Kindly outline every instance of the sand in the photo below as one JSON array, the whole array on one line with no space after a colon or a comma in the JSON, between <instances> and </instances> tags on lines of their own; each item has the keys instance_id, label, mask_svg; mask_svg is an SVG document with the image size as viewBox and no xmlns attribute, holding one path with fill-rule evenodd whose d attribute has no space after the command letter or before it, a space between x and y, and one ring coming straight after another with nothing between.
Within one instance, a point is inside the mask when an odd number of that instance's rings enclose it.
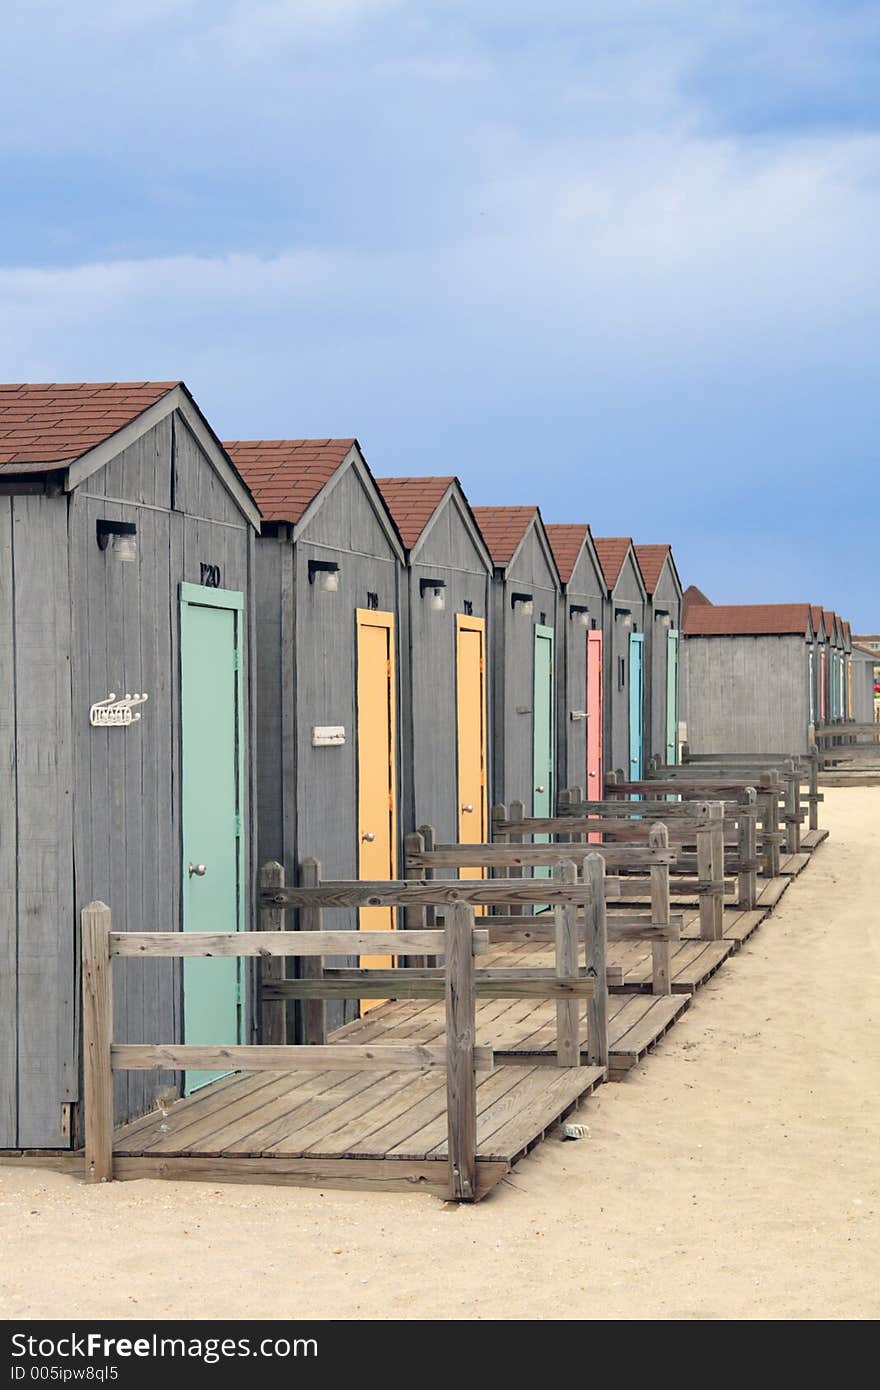
<instances>
[{"instance_id":1,"label":"sand","mask_svg":"<svg viewBox=\"0 0 880 1390\"><path fill-rule=\"evenodd\" d=\"M580 1110L590 1136L575 1142L548 1139L483 1205L457 1208L425 1196L383 1196L302 1189L137 1182L97 1188L45 1171L0 1168L0 1316L17 1317L305 1317L801 1319L880 1316L880 918L876 894L880 856L880 787L827 789L823 818L833 834L746 948L709 983L655 1053L622 1084L604 1086Z\"/></svg>"}]
</instances>

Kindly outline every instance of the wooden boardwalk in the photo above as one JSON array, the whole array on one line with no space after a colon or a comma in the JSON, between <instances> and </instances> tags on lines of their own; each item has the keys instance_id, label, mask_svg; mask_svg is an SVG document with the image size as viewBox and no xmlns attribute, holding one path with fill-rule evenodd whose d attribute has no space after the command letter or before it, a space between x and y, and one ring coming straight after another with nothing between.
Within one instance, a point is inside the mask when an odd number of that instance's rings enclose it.
<instances>
[{"instance_id":1,"label":"wooden boardwalk","mask_svg":"<svg viewBox=\"0 0 880 1390\"><path fill-rule=\"evenodd\" d=\"M738 908L726 907L723 913L723 940L731 942L737 950L746 942L769 915L769 909L744 910ZM681 933L682 940L701 940L699 910L691 907L683 910L684 921Z\"/></svg>"},{"instance_id":2,"label":"wooden boardwalk","mask_svg":"<svg viewBox=\"0 0 880 1390\"><path fill-rule=\"evenodd\" d=\"M397 1190L421 1189L445 1196L448 1190L446 1088L444 1074L337 1072L240 1073L220 1079L172 1105L164 1116L156 1112L115 1130L114 1167L119 1177L182 1177L198 1180L240 1180ZM483 1196L509 1172L512 1166L604 1079L604 1069L587 1066L550 1071L544 1066L500 1065L479 1079L477 1090L477 1152L478 1196ZM419 1033L413 1022L401 1032L414 1039Z\"/></svg>"}]
</instances>

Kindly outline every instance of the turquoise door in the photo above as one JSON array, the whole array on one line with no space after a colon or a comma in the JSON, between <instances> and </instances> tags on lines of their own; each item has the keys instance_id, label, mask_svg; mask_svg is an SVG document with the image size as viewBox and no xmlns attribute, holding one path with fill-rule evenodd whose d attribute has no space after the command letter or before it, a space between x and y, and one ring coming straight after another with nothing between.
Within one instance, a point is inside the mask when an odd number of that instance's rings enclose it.
<instances>
[{"instance_id":1,"label":"turquoise door","mask_svg":"<svg viewBox=\"0 0 880 1390\"><path fill-rule=\"evenodd\" d=\"M554 710L554 633L552 628L536 624L534 640L533 756L533 780L532 803L534 817L547 817L552 815L555 801ZM549 877L550 869L542 868L535 871L535 877ZM548 836L535 836L536 841L547 841Z\"/></svg>"},{"instance_id":2,"label":"turquoise door","mask_svg":"<svg viewBox=\"0 0 880 1390\"><path fill-rule=\"evenodd\" d=\"M665 760L667 765L671 766L677 764L678 744L678 676L679 632L671 628L667 633L666 694L666 737Z\"/></svg>"},{"instance_id":3,"label":"turquoise door","mask_svg":"<svg viewBox=\"0 0 880 1390\"><path fill-rule=\"evenodd\" d=\"M242 927L244 874L241 817L243 777L243 723L241 670L243 594L184 583L180 587L181 761L182 769L182 923L184 931L236 931ZM213 957L183 960L184 1038L185 1043L234 1044L242 1040L242 1013L239 960ZM184 1085L187 1093L214 1079L220 1073L188 1072Z\"/></svg>"},{"instance_id":4,"label":"turquoise door","mask_svg":"<svg viewBox=\"0 0 880 1390\"><path fill-rule=\"evenodd\" d=\"M643 774L643 654L644 634L632 632L629 638L629 738L630 772L629 780L636 781L641 779Z\"/></svg>"}]
</instances>

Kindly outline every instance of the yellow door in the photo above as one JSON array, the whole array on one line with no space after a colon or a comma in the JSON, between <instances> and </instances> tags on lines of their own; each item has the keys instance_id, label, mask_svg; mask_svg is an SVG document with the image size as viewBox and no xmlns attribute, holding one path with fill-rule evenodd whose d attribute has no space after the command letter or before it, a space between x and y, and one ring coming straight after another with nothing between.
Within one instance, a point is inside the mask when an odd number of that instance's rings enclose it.
<instances>
[{"instance_id":1,"label":"yellow door","mask_svg":"<svg viewBox=\"0 0 880 1390\"><path fill-rule=\"evenodd\" d=\"M357 719L359 879L388 880L396 877L395 689L394 618L390 613L359 609L356 614L357 632ZM360 930L391 930L395 926L393 908L361 908ZM389 954L361 958L363 968L389 968L394 962ZM365 1000L360 1002L362 1013L378 1005L382 1000Z\"/></svg>"},{"instance_id":2,"label":"yellow door","mask_svg":"<svg viewBox=\"0 0 880 1390\"><path fill-rule=\"evenodd\" d=\"M486 753L487 749L486 716L485 623L483 619L457 613L456 619L457 691L458 837L459 843L486 843L487 837ZM480 868L462 868L461 878L481 879L484 875Z\"/></svg>"}]
</instances>

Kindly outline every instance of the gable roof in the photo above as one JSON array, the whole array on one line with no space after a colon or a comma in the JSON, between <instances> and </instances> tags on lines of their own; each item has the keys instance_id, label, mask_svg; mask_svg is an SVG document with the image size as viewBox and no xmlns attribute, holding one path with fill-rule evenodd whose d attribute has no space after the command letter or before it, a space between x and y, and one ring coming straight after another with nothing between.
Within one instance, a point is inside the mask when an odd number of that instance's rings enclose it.
<instances>
[{"instance_id":1,"label":"gable roof","mask_svg":"<svg viewBox=\"0 0 880 1390\"><path fill-rule=\"evenodd\" d=\"M686 609L683 620L683 633L688 636L713 635L727 636L748 635L805 635L811 626L810 604L748 605L728 605L692 604Z\"/></svg>"},{"instance_id":2,"label":"gable roof","mask_svg":"<svg viewBox=\"0 0 880 1390\"><path fill-rule=\"evenodd\" d=\"M80 457L107 440L182 383L177 381L148 382L0 384L0 473L33 473L53 471Z\"/></svg>"},{"instance_id":3,"label":"gable roof","mask_svg":"<svg viewBox=\"0 0 880 1390\"><path fill-rule=\"evenodd\" d=\"M534 506L479 506L472 509L494 564L503 567L511 562L523 539L529 526L538 516L538 509Z\"/></svg>"},{"instance_id":4,"label":"gable roof","mask_svg":"<svg viewBox=\"0 0 880 1390\"><path fill-rule=\"evenodd\" d=\"M246 441L225 441L224 446L253 494L265 520L296 524L324 486L328 483L356 444L355 438L306 440L302 439Z\"/></svg>"},{"instance_id":5,"label":"gable roof","mask_svg":"<svg viewBox=\"0 0 880 1390\"><path fill-rule=\"evenodd\" d=\"M653 595L660 577L666 559L671 556L671 546L667 544L636 544L634 548L648 595Z\"/></svg>"},{"instance_id":6,"label":"gable roof","mask_svg":"<svg viewBox=\"0 0 880 1390\"><path fill-rule=\"evenodd\" d=\"M811 617L815 635L824 634L824 612L821 606L811 605Z\"/></svg>"},{"instance_id":7,"label":"gable roof","mask_svg":"<svg viewBox=\"0 0 880 1390\"><path fill-rule=\"evenodd\" d=\"M376 482L399 531L404 544L408 550L414 546L450 488L458 480L453 476L376 478Z\"/></svg>"},{"instance_id":8,"label":"gable roof","mask_svg":"<svg viewBox=\"0 0 880 1390\"><path fill-rule=\"evenodd\" d=\"M571 578L582 549L590 533L587 524L546 524L545 528L562 582L567 584Z\"/></svg>"},{"instance_id":9,"label":"gable roof","mask_svg":"<svg viewBox=\"0 0 880 1390\"><path fill-rule=\"evenodd\" d=\"M628 537L594 537L594 544L602 569L608 589L613 590L619 578L629 550L632 545L632 540Z\"/></svg>"},{"instance_id":10,"label":"gable roof","mask_svg":"<svg viewBox=\"0 0 880 1390\"><path fill-rule=\"evenodd\" d=\"M712 606L711 601L696 585L689 585L684 592L683 597L684 606L695 605L707 605Z\"/></svg>"}]
</instances>

